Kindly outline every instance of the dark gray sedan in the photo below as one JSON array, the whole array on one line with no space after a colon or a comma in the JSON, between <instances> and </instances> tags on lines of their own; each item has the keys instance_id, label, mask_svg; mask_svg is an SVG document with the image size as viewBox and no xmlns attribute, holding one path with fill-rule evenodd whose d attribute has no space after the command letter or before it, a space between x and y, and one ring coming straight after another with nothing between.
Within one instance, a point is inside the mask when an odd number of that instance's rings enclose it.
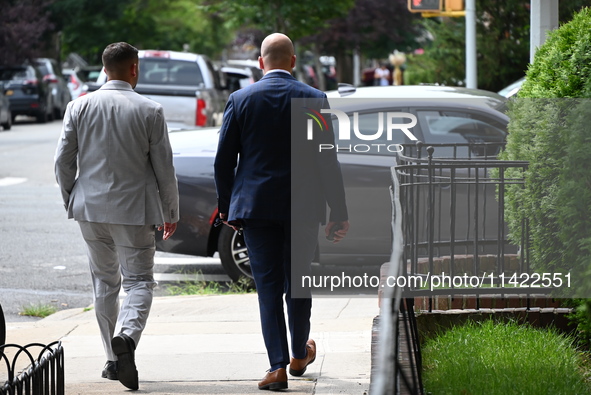
<instances>
[{"instance_id":1,"label":"dark gray sedan","mask_svg":"<svg viewBox=\"0 0 591 395\"><path fill-rule=\"evenodd\" d=\"M322 265L378 265L390 259L392 234L391 227L391 167L396 165L396 157L399 145L413 145L417 140L427 144L440 143L477 143L488 142L499 143L505 141L508 118L505 114L506 98L491 92L452 87L430 86L395 86L355 88L344 86L339 91L327 92L332 112L322 114L325 119L332 120L336 136L335 146L323 148L337 150L345 184L351 227L347 236L341 243L334 244L324 239L322 231L319 239L317 260ZM247 252L242 237L226 226L213 227L217 212L216 192L213 177L213 163L218 141L218 128L170 132L180 192L180 220L177 231L169 241L157 244L159 249L169 252L202 256L212 256L218 251L224 268L233 280L251 276ZM349 122L341 123L344 115ZM345 131L343 125L347 125L350 129Z\"/></svg>"}]
</instances>

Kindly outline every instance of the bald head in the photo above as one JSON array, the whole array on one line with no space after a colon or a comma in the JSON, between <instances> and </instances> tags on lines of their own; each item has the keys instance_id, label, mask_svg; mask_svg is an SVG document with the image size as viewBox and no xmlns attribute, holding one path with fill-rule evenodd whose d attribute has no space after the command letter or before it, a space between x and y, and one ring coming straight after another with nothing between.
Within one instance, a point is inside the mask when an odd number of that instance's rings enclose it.
<instances>
[{"instance_id":1,"label":"bald head","mask_svg":"<svg viewBox=\"0 0 591 395\"><path fill-rule=\"evenodd\" d=\"M279 33L273 33L264 39L261 46L261 56L259 59L260 67L266 72L273 69L282 69L291 72L295 64L295 60L294 47L292 41L286 35Z\"/></svg>"}]
</instances>

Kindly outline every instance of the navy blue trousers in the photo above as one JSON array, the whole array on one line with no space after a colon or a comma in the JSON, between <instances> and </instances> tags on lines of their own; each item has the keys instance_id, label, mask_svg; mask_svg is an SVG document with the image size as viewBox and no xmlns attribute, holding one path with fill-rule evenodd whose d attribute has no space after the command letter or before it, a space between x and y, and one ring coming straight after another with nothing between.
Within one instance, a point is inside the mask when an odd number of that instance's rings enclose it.
<instances>
[{"instance_id":1,"label":"navy blue trousers","mask_svg":"<svg viewBox=\"0 0 591 395\"><path fill-rule=\"evenodd\" d=\"M288 322L291 339L291 350L293 358L303 358L307 355L306 346L310 331L311 297L297 298L292 298L292 270L297 277L309 273L317 242L319 224L313 222L295 227L292 233L291 221L244 219L243 224L244 237L250 260L251 267L258 295L262 332L272 371L281 368L286 368L290 361L288 338L285 319L283 297L287 308ZM302 295L301 289L297 295Z\"/></svg>"}]
</instances>

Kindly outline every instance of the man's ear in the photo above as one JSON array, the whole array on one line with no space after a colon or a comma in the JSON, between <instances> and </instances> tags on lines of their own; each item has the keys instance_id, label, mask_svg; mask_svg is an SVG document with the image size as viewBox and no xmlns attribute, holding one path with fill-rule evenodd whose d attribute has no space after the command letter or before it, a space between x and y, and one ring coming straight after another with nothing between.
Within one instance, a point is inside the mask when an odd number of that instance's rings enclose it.
<instances>
[{"instance_id":1,"label":"man's ear","mask_svg":"<svg viewBox=\"0 0 591 395\"><path fill-rule=\"evenodd\" d=\"M130 72L132 77L136 77L139 73L138 63L133 63L130 67Z\"/></svg>"},{"instance_id":2,"label":"man's ear","mask_svg":"<svg viewBox=\"0 0 591 395\"><path fill-rule=\"evenodd\" d=\"M259 56L258 60L259 64L259 68L262 70L264 70L264 62L262 56Z\"/></svg>"},{"instance_id":3,"label":"man's ear","mask_svg":"<svg viewBox=\"0 0 591 395\"><path fill-rule=\"evenodd\" d=\"M292 55L291 60L291 68L292 70L295 66L296 60L296 55Z\"/></svg>"}]
</instances>

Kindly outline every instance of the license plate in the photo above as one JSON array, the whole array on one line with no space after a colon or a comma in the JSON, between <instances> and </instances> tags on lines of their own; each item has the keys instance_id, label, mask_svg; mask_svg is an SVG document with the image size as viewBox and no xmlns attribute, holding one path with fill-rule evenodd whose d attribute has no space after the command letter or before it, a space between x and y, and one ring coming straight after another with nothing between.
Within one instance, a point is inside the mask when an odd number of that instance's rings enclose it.
<instances>
[{"instance_id":1,"label":"license plate","mask_svg":"<svg viewBox=\"0 0 591 395\"><path fill-rule=\"evenodd\" d=\"M6 96L10 96L14 94L14 91L12 90L7 90L5 93Z\"/></svg>"}]
</instances>

